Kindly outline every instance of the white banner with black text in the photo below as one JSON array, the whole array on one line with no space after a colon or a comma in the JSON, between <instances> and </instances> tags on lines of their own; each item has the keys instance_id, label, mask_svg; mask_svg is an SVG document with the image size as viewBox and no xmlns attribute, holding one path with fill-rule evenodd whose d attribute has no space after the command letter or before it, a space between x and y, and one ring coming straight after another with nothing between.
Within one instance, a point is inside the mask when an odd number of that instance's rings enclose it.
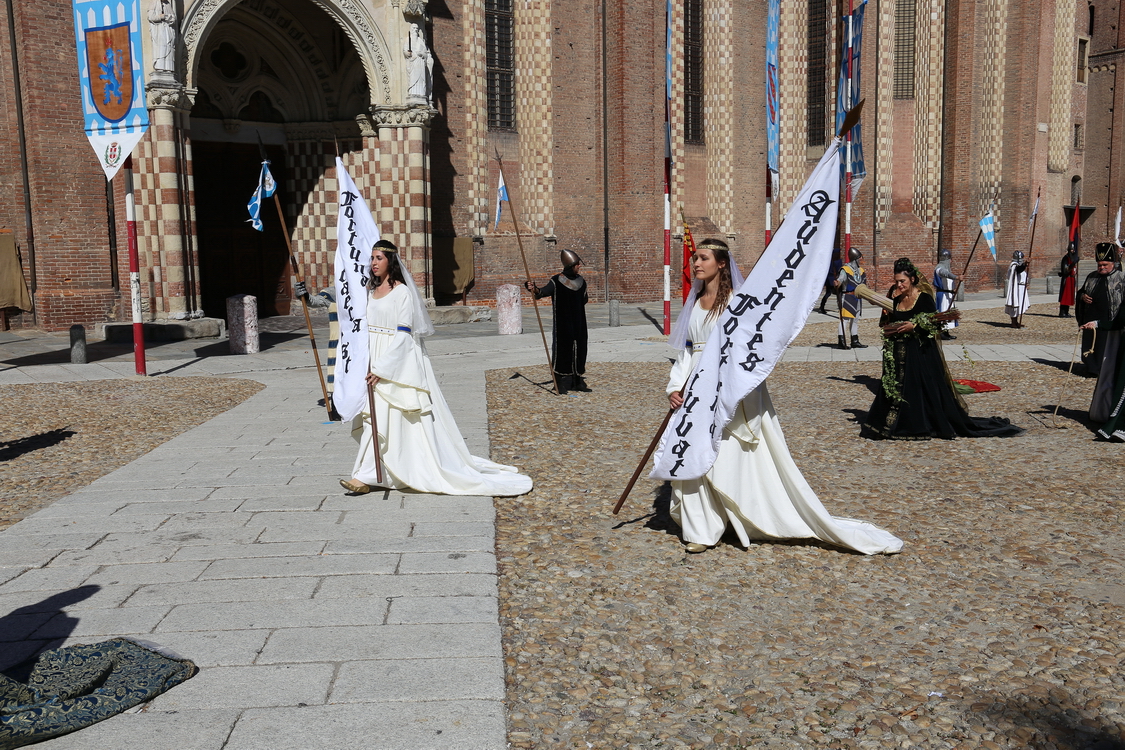
<instances>
[{"instance_id":1,"label":"white banner with black text","mask_svg":"<svg viewBox=\"0 0 1125 750\"><path fill-rule=\"evenodd\" d=\"M704 351L683 392L684 403L671 418L655 456L652 478L671 480L694 479L705 475L715 461L722 433L741 401L764 381L803 326L821 292L833 253L840 185L838 138L823 156L761 256L739 289L734 291L708 339Z\"/></svg>"},{"instance_id":2,"label":"white banner with black text","mask_svg":"<svg viewBox=\"0 0 1125 750\"><path fill-rule=\"evenodd\" d=\"M334 264L336 298L340 334L334 373L333 405L346 422L367 408L367 389L365 381L369 366L368 332L366 322L368 293L367 286L370 276L372 247L380 238L380 232L365 200L355 185L341 159L337 156L336 167L339 199L337 229L337 242Z\"/></svg>"}]
</instances>

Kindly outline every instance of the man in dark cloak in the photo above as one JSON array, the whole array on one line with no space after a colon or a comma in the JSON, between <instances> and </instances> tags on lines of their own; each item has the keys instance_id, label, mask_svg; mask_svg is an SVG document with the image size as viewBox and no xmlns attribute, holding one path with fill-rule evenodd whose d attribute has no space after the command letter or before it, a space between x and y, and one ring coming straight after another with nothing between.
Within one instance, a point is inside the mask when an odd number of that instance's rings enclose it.
<instances>
[{"instance_id":1,"label":"man in dark cloak","mask_svg":"<svg viewBox=\"0 0 1125 750\"><path fill-rule=\"evenodd\" d=\"M1067 250L1060 263L1060 269L1058 274L1061 280L1059 295L1059 317L1071 317L1070 307L1075 305L1075 293L1079 260L1076 243L1070 242Z\"/></svg>"},{"instance_id":2,"label":"man in dark cloak","mask_svg":"<svg viewBox=\"0 0 1125 750\"><path fill-rule=\"evenodd\" d=\"M565 393L569 390L590 391L584 380L587 353L588 333L585 312L588 296L587 283L579 273L582 261L576 253L570 250L564 250L559 254L564 268L561 273L555 275L542 287L535 286L530 280L525 283L526 288L538 299L551 296L553 315L552 358L559 393Z\"/></svg>"},{"instance_id":3,"label":"man in dark cloak","mask_svg":"<svg viewBox=\"0 0 1125 750\"><path fill-rule=\"evenodd\" d=\"M1116 317L1125 294L1125 273L1117 269L1117 248L1111 241L1097 244L1095 251L1097 269L1087 276L1077 296L1076 305L1076 320L1081 325L1093 320L1111 320ZM1095 337L1095 331L1083 331L1083 361L1087 374L1097 376L1101 371L1108 341L1119 336L1119 332L1098 330ZM1086 354L1091 348L1091 342L1093 346L1092 353Z\"/></svg>"}]
</instances>

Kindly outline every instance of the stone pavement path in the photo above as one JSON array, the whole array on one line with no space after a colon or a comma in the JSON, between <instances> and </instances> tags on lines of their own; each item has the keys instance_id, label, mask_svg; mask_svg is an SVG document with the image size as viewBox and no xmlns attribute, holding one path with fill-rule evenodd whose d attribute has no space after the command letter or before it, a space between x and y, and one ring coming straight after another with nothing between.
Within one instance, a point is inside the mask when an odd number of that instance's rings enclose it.
<instances>
[{"instance_id":1,"label":"stone pavement path","mask_svg":"<svg viewBox=\"0 0 1125 750\"><path fill-rule=\"evenodd\" d=\"M183 355L150 361L150 374L244 376L265 383L265 391L0 533L0 669L41 648L130 634L172 648L200 664L199 675L143 707L46 745L53 748L343 748L505 748L504 670L498 621L494 509L490 498L460 498L398 493L344 497L336 481L349 473L355 449L345 426L326 422L310 357L298 344L244 357ZM540 337L537 331L516 336L442 336L428 343L443 388L472 451L488 455L485 371L513 366L532 381L548 379ZM601 361L666 362L670 353L648 323L591 331L591 358ZM0 369L0 384L130 377L132 358L119 355L91 365L35 365ZM987 347L971 355L980 359L1058 356L1053 350ZM814 348L790 350L792 358L856 359L857 353Z\"/></svg>"}]
</instances>

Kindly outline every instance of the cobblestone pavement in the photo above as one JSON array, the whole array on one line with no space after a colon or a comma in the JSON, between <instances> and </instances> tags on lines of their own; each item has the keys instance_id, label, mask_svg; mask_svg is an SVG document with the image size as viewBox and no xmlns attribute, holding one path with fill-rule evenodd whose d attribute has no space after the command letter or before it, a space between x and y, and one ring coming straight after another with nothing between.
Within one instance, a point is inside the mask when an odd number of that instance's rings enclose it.
<instances>
[{"instance_id":1,"label":"cobblestone pavement","mask_svg":"<svg viewBox=\"0 0 1125 750\"><path fill-rule=\"evenodd\" d=\"M262 389L261 383L235 379L169 377L156 380L133 379L67 383L0 385L0 400L9 407L0 412L0 529L4 529L50 503L127 464L171 438L231 408Z\"/></svg>"},{"instance_id":2,"label":"cobblestone pavement","mask_svg":"<svg viewBox=\"0 0 1125 750\"><path fill-rule=\"evenodd\" d=\"M1019 438L913 442L865 440L858 433L879 375L878 363L782 363L768 381L795 460L832 513L876 522L905 539L905 550L894 557L867 557L803 542L756 544L744 551L732 539L701 555L686 555L667 514L668 490L643 477L618 518L609 513L667 407L663 392L668 367L661 364L594 364L587 375L593 391L560 402L504 370L488 374L493 458L518 464L535 478L536 490L524 498L498 499L497 545L512 747L525 748L1092 748L1125 748L1121 668L1125 579L1120 484L1120 445L1094 442L1084 417L1093 381L1065 373L1065 366L1033 363L954 362L953 375L996 382L1002 392L968 396L972 414L1006 416L1029 431ZM1058 420L1050 414L1062 394Z\"/></svg>"}]
</instances>

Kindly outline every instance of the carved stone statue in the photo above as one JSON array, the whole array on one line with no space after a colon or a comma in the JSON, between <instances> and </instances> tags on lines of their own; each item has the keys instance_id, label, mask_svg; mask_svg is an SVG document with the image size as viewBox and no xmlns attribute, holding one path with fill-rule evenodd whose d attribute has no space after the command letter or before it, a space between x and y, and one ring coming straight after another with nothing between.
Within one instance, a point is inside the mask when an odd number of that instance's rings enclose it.
<instances>
[{"instance_id":1,"label":"carved stone statue","mask_svg":"<svg viewBox=\"0 0 1125 750\"><path fill-rule=\"evenodd\" d=\"M167 77L174 77L175 67L175 57L177 34L177 19L174 5L172 0L152 0L148 16L152 46L153 61L152 66L154 71L165 73Z\"/></svg>"},{"instance_id":2,"label":"carved stone statue","mask_svg":"<svg viewBox=\"0 0 1125 750\"><path fill-rule=\"evenodd\" d=\"M426 42L423 30L418 23L411 23L407 38L404 44L404 55L407 61L407 95L406 100L408 104L420 104L429 105L431 101L433 57Z\"/></svg>"}]
</instances>

